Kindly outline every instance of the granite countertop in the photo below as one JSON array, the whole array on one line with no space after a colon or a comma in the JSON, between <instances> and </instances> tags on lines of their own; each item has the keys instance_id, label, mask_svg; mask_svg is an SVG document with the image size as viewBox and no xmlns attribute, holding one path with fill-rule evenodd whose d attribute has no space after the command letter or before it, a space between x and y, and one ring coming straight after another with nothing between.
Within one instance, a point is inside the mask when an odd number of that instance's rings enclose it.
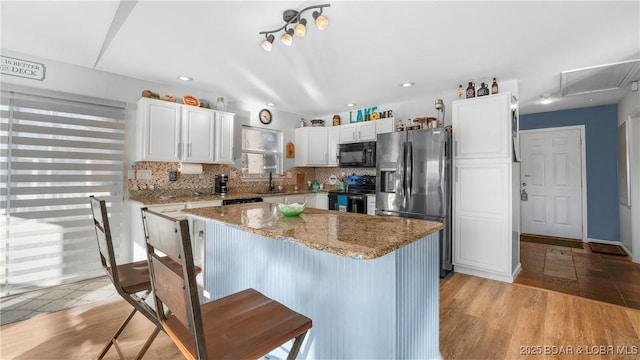
<instances>
[{"instance_id":1,"label":"granite countertop","mask_svg":"<svg viewBox=\"0 0 640 360\"><path fill-rule=\"evenodd\" d=\"M374 259L385 255L443 228L442 223L416 219L411 219L387 216L375 216L308 208L299 217L285 217L278 212L273 203L249 203L244 204L188 209L182 212L202 219L217 221L237 226L245 231L274 239L292 240L306 247L356 259Z\"/></svg>"},{"instance_id":2,"label":"granite countertop","mask_svg":"<svg viewBox=\"0 0 640 360\"><path fill-rule=\"evenodd\" d=\"M259 197L312 194L321 193L327 193L327 191L300 190L296 191L279 191L255 193L245 192L235 192L231 191L224 196L217 194L206 193L196 196L193 195L193 191L146 191L129 191L129 200L138 202L144 205L155 205L192 202L207 201L213 201L227 199L237 199Z\"/></svg>"}]
</instances>

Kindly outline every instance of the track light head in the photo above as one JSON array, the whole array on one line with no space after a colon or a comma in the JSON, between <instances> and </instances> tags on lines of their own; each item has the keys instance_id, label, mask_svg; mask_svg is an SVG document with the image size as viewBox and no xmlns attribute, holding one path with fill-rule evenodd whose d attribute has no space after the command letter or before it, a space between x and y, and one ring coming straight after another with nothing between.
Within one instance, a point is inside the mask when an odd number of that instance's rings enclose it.
<instances>
[{"instance_id":1,"label":"track light head","mask_svg":"<svg viewBox=\"0 0 640 360\"><path fill-rule=\"evenodd\" d=\"M270 34L268 35L267 35L265 39L262 43L261 45L264 50L268 52L270 52L272 48L272 44L275 38L274 35Z\"/></svg>"},{"instance_id":2,"label":"track light head","mask_svg":"<svg viewBox=\"0 0 640 360\"><path fill-rule=\"evenodd\" d=\"M307 20L303 18L302 17L299 21L299 23L295 26L294 31L295 29L295 35L299 37L304 37L306 33L306 28Z\"/></svg>"},{"instance_id":3,"label":"track light head","mask_svg":"<svg viewBox=\"0 0 640 360\"><path fill-rule=\"evenodd\" d=\"M282 37L281 40L283 44L287 46L291 46L292 44L293 37L294 31L293 29L288 29Z\"/></svg>"},{"instance_id":4,"label":"track light head","mask_svg":"<svg viewBox=\"0 0 640 360\"><path fill-rule=\"evenodd\" d=\"M322 8L320 12L316 11L313 12L313 17L315 20L316 26L319 30L323 30L327 28L329 23L328 18L327 18L323 15L322 14Z\"/></svg>"}]
</instances>

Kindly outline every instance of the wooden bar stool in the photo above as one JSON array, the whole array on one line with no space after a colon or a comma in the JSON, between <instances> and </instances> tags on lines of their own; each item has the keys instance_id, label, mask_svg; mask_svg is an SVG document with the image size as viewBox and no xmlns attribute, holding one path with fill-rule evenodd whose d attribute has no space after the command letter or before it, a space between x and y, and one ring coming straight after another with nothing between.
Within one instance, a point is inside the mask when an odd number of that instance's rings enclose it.
<instances>
[{"instance_id":1,"label":"wooden bar stool","mask_svg":"<svg viewBox=\"0 0 640 360\"><path fill-rule=\"evenodd\" d=\"M179 220L142 208L143 221L151 274L153 294L158 313L164 330L178 347L187 359L254 359L262 357L290 340L295 338L287 359L295 359L308 330L312 327L312 320L267 297L252 288L200 305L198 296L188 224L188 220ZM183 267L179 273L167 262L167 258L180 263ZM163 313L168 308L168 315Z\"/></svg>"},{"instance_id":2,"label":"wooden bar stool","mask_svg":"<svg viewBox=\"0 0 640 360\"><path fill-rule=\"evenodd\" d=\"M121 359L125 358L117 343L118 338L122 333L137 311L149 319L156 327L137 354L136 359L142 358L162 328L160 321L154 309L146 303L145 298L151 293L151 283L149 269L147 260L131 263L117 264L110 229L107 210L105 201L91 195L90 200L102 266L109 277L119 295L134 307L133 309L101 352L97 359L102 359L113 344ZM144 291L142 296L137 295Z\"/></svg>"}]
</instances>

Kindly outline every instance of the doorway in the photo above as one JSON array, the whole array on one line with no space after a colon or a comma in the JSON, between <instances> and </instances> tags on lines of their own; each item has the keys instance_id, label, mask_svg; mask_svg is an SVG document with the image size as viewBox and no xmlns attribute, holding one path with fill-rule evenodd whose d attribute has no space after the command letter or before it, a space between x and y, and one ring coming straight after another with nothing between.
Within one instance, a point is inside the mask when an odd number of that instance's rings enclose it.
<instances>
[{"instance_id":1,"label":"doorway","mask_svg":"<svg viewBox=\"0 0 640 360\"><path fill-rule=\"evenodd\" d=\"M586 178L585 169L584 126L572 126L521 131L521 150L521 219L522 233L574 239L586 242Z\"/></svg>"}]
</instances>

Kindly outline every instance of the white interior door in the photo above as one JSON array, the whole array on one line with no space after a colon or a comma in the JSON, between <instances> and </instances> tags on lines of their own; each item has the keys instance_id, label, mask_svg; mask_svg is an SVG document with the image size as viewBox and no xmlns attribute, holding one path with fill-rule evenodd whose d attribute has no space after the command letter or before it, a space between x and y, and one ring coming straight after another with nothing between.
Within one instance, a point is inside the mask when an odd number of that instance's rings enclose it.
<instances>
[{"instance_id":1,"label":"white interior door","mask_svg":"<svg viewBox=\"0 0 640 360\"><path fill-rule=\"evenodd\" d=\"M525 131L521 133L521 153L522 157L521 176L521 195L522 232L527 233L583 240L583 225L582 156L581 131L577 128L563 130L558 127L552 131L544 130Z\"/></svg>"}]
</instances>

